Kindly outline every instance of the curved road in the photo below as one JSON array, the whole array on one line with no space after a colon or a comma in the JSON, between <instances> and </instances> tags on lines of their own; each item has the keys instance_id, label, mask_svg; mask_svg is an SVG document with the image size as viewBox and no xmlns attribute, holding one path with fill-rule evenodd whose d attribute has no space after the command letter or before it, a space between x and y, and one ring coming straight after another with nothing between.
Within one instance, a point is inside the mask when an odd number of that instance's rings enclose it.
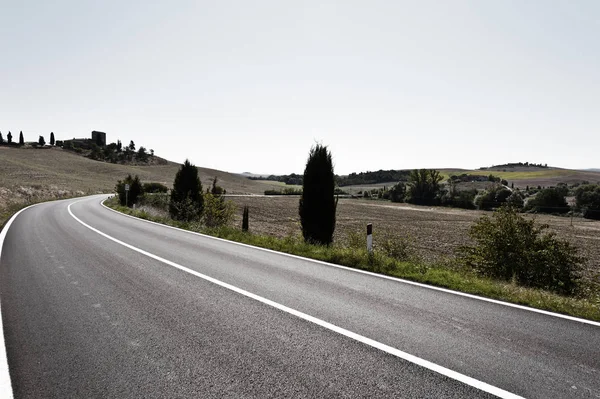
<instances>
[{"instance_id":1,"label":"curved road","mask_svg":"<svg viewBox=\"0 0 600 399\"><path fill-rule=\"evenodd\" d=\"M177 230L122 215L101 206L102 196L40 204L20 213L6 232L0 259L1 314L13 397L236 397L458 397L529 397L533 398L600 397L600 324L546 314L254 248Z\"/></svg>"}]
</instances>

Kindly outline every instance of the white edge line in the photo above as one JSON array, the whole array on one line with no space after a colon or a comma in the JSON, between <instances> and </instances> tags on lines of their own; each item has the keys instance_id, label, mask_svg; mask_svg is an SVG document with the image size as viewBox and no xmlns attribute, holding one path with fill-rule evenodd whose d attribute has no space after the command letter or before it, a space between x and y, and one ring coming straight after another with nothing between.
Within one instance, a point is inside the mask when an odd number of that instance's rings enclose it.
<instances>
[{"instance_id":1,"label":"white edge line","mask_svg":"<svg viewBox=\"0 0 600 399\"><path fill-rule=\"evenodd\" d=\"M13 393L7 358L6 347L1 310L0 311L0 337L2 337L2 343L0 346L0 398L13 399ZM34 206L42 204L41 202L37 204L33 204L20 210L11 217L0 233L0 262L5 239L8 233L10 227L14 221L21 213Z\"/></svg>"},{"instance_id":2,"label":"white edge line","mask_svg":"<svg viewBox=\"0 0 600 399\"><path fill-rule=\"evenodd\" d=\"M121 241L85 223L75 216L71 210L71 205L80 201L76 201L68 205L68 212L79 223L98 234L114 242L146 256L190 274L237 293L319 326L407 361L452 379L501 398L517 399L522 397L486 383L410 354L382 343L358 334L317 318L242 289L198 272Z\"/></svg>"},{"instance_id":3,"label":"white edge line","mask_svg":"<svg viewBox=\"0 0 600 399\"><path fill-rule=\"evenodd\" d=\"M389 276L341 265L334 264L322 261L260 247L234 241L224 239L163 224L140 218L134 216L119 212L104 205L105 198L99 203L105 208L120 215L148 223L211 239L225 242L245 247L285 256L301 260L306 261L363 274L428 289L442 292L500 305L568 320L600 327L600 322L576 317L507 302L452 290L445 288L433 286L396 277Z\"/></svg>"}]
</instances>

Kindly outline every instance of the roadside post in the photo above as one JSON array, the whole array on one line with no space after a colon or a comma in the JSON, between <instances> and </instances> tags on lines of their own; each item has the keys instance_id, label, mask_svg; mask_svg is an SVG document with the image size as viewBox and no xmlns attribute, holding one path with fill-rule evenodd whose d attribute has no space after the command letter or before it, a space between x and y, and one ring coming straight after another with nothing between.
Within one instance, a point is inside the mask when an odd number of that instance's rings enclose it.
<instances>
[{"instance_id":1,"label":"roadside post","mask_svg":"<svg viewBox=\"0 0 600 399\"><path fill-rule=\"evenodd\" d=\"M370 254L373 250L373 246L372 229L372 224L370 223L368 224L367 225L367 249Z\"/></svg>"},{"instance_id":2,"label":"roadside post","mask_svg":"<svg viewBox=\"0 0 600 399\"><path fill-rule=\"evenodd\" d=\"M126 206L128 206L128 194L130 187L130 185L129 184L125 184L126 201Z\"/></svg>"}]
</instances>

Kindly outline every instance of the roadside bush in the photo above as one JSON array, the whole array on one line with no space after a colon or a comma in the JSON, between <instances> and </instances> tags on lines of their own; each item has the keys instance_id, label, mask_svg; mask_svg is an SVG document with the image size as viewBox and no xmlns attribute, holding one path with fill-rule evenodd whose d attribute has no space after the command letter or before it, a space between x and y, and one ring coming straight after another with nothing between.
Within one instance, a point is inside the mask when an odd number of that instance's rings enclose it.
<instances>
[{"instance_id":1,"label":"roadside bush","mask_svg":"<svg viewBox=\"0 0 600 399\"><path fill-rule=\"evenodd\" d=\"M143 184L143 188L145 193L167 193L168 191L168 187L160 183L154 182L148 182L150 183L145 183Z\"/></svg>"},{"instance_id":2,"label":"roadside bush","mask_svg":"<svg viewBox=\"0 0 600 399\"><path fill-rule=\"evenodd\" d=\"M503 207L493 213L492 218L484 216L472 226L469 235L476 243L471 246L466 246L459 249L459 259L482 275L507 281L512 281L525 286L550 290L562 294L573 294L576 290L584 259L577 254L577 250L571 243L556 238L555 233L544 233L548 226L536 224L534 220L529 220L517 214L516 209L509 207Z\"/></svg>"},{"instance_id":3,"label":"roadside bush","mask_svg":"<svg viewBox=\"0 0 600 399\"><path fill-rule=\"evenodd\" d=\"M138 202L138 197L143 194L143 189L142 185L138 176L133 177L129 174L123 181L119 180L115 188L119 198L119 201L122 206L126 206L130 207ZM126 194L125 185L129 183L130 189Z\"/></svg>"},{"instance_id":4,"label":"roadside bush","mask_svg":"<svg viewBox=\"0 0 600 399\"><path fill-rule=\"evenodd\" d=\"M413 254L410 247L410 240L406 238L400 237L385 237L378 240L376 250L383 252L383 254L389 257L397 260L404 261L409 260Z\"/></svg>"},{"instance_id":5,"label":"roadside bush","mask_svg":"<svg viewBox=\"0 0 600 399\"><path fill-rule=\"evenodd\" d=\"M232 221L236 208L232 201L226 201L220 196L214 195L210 193L204 194L204 204L203 221L204 225L211 228L224 226L228 224Z\"/></svg>"}]
</instances>

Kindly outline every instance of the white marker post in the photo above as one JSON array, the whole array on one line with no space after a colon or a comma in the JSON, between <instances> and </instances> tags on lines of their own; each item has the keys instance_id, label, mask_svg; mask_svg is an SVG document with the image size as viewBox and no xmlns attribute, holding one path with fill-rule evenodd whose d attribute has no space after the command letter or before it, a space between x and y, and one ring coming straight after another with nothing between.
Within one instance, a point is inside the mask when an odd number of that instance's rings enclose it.
<instances>
[{"instance_id":1,"label":"white marker post","mask_svg":"<svg viewBox=\"0 0 600 399\"><path fill-rule=\"evenodd\" d=\"M368 224L367 225L367 248L368 252L372 252L373 250L373 245L372 228L372 224L370 223Z\"/></svg>"},{"instance_id":2,"label":"white marker post","mask_svg":"<svg viewBox=\"0 0 600 399\"><path fill-rule=\"evenodd\" d=\"M126 206L128 206L128 194L130 187L130 185L129 184L125 184L126 201Z\"/></svg>"}]
</instances>

